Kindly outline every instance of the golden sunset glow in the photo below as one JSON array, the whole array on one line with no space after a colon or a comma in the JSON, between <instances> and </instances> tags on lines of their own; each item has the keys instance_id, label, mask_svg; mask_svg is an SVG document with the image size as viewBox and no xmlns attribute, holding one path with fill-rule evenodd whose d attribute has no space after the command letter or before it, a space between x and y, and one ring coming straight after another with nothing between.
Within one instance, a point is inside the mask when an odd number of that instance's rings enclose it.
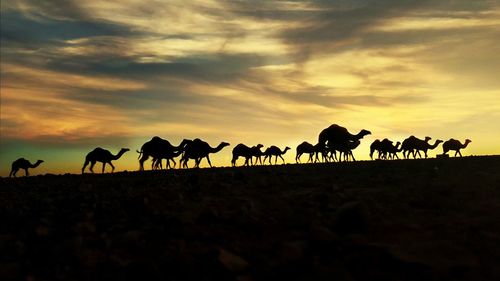
<instances>
[{"instance_id":1,"label":"golden sunset glow","mask_svg":"<svg viewBox=\"0 0 500 281\"><path fill-rule=\"evenodd\" d=\"M315 144L320 130L334 123L341 124L354 134L365 128L372 132L353 153L357 159L369 159L368 148L372 140L386 138L399 142L410 135L446 140L450 138L473 140L463 155L499 154L500 147L500 7L497 1L384 1L382 5L371 1L142 1L134 0L94 1L69 1L63 6L57 1L5 0L1 7L1 140L0 176L8 175L12 161L20 157L31 160L44 159L45 163L32 173L79 173L86 153L99 146L116 153L123 146L131 149L116 164L117 170L138 170L137 149L154 136L161 136L176 145L184 138L202 138L214 146L224 140L232 145L212 157L214 166L230 166L231 149L239 143L287 146L293 148L285 156L287 163L294 163L295 147L304 140ZM442 153L440 148L430 154Z\"/></svg>"}]
</instances>

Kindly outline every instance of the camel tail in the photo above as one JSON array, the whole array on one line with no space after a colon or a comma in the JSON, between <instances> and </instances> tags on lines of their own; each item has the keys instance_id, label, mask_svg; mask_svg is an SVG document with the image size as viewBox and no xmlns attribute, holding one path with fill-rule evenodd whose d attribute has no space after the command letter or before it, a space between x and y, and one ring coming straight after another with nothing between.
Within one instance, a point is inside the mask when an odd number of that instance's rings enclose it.
<instances>
[{"instance_id":1,"label":"camel tail","mask_svg":"<svg viewBox=\"0 0 500 281\"><path fill-rule=\"evenodd\" d=\"M142 149L141 151L137 150L135 151L138 153L139 153L138 159L140 159L143 152L142 153Z\"/></svg>"}]
</instances>

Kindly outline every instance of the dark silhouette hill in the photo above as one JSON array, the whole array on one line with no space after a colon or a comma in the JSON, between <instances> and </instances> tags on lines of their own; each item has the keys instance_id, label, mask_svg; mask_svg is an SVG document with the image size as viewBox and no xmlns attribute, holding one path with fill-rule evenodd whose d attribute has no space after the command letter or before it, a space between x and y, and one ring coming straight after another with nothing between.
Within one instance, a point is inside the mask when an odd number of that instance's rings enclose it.
<instances>
[{"instance_id":1,"label":"dark silhouette hill","mask_svg":"<svg viewBox=\"0 0 500 281\"><path fill-rule=\"evenodd\" d=\"M498 262L500 255L500 156L384 161L365 161L300 165L275 165L158 171L122 172L110 174L52 175L12 178L1 178L0 214L2 219L0 230L0 280L366 280L500 280Z\"/></svg>"}]
</instances>

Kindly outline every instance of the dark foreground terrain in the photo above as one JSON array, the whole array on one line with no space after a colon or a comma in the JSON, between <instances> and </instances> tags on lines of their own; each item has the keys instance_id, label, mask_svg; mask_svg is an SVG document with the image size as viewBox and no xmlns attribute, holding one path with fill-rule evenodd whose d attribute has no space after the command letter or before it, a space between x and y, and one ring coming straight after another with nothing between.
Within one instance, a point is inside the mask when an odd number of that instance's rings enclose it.
<instances>
[{"instance_id":1,"label":"dark foreground terrain","mask_svg":"<svg viewBox=\"0 0 500 281\"><path fill-rule=\"evenodd\" d=\"M500 280L500 156L442 159L271 166L244 168L224 168L137 172L96 175L51 175L13 179L0 178L0 280Z\"/></svg>"}]
</instances>

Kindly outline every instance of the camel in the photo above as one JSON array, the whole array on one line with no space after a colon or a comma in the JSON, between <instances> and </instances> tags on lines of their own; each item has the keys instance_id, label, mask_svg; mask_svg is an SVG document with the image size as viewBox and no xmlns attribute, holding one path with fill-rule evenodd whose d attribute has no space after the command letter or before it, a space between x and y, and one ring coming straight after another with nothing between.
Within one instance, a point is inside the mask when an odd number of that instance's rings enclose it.
<instances>
[{"instance_id":1,"label":"camel","mask_svg":"<svg viewBox=\"0 0 500 281\"><path fill-rule=\"evenodd\" d=\"M397 155L397 153L402 151L402 148L400 148L401 142L398 141L395 146L392 144L394 143L386 138L385 139L381 141L380 146L379 154L379 158L386 159L393 159L395 158L400 159Z\"/></svg>"},{"instance_id":2,"label":"camel","mask_svg":"<svg viewBox=\"0 0 500 281\"><path fill-rule=\"evenodd\" d=\"M370 146L370 157L373 161L373 154L376 150L378 153L378 159L382 158L381 157L381 141L378 139L374 140Z\"/></svg>"},{"instance_id":3,"label":"camel","mask_svg":"<svg viewBox=\"0 0 500 281\"><path fill-rule=\"evenodd\" d=\"M264 163L269 156L269 163L272 164L271 161L272 156L275 156L275 164L277 164L277 158L280 157L283 161L284 164L286 162L282 156L283 155L291 148L287 146L282 152L281 149L276 146L271 146L267 148L263 154L265 155L264 159Z\"/></svg>"},{"instance_id":4,"label":"camel","mask_svg":"<svg viewBox=\"0 0 500 281\"><path fill-rule=\"evenodd\" d=\"M459 140L456 140L452 138L451 139L443 143L443 154L447 154L447 152L451 150L455 151L455 157L459 154L461 158L462 156L460 149L465 149L468 145L468 144L472 142L470 139L466 139L464 143L465 144L461 144Z\"/></svg>"},{"instance_id":5,"label":"camel","mask_svg":"<svg viewBox=\"0 0 500 281\"><path fill-rule=\"evenodd\" d=\"M111 161L116 160L117 160L126 152L130 150L127 148L122 148L116 155L112 155L111 152L105 149L98 147L93 150L94 151L89 152L86 156L85 162L82 169L82 174L83 174L86 167L89 163L91 163L90 167L90 171L94 174L93 168L97 161L103 163L102 168L102 173L104 173L106 164L108 164L112 167L112 171L113 173L115 168L111 162Z\"/></svg>"},{"instance_id":6,"label":"camel","mask_svg":"<svg viewBox=\"0 0 500 281\"><path fill-rule=\"evenodd\" d=\"M342 156L344 156L344 161L348 161L349 160L349 156L354 160L352 161L356 161L352 153L352 151L360 145L360 140L356 140L354 141L350 141L345 143L334 145L328 147L331 153L331 157L336 157L336 151L340 152L338 160L342 162Z\"/></svg>"},{"instance_id":7,"label":"camel","mask_svg":"<svg viewBox=\"0 0 500 281\"><path fill-rule=\"evenodd\" d=\"M150 156L157 159L163 159L162 155L169 155L185 147L191 140L184 139L178 146L174 146L167 140L161 138L156 136L149 141L143 144L140 151L136 151L139 153L139 157L140 171L144 170L144 163ZM151 167L154 168L154 160Z\"/></svg>"},{"instance_id":8,"label":"camel","mask_svg":"<svg viewBox=\"0 0 500 281\"><path fill-rule=\"evenodd\" d=\"M236 162L239 157L241 156L245 158L245 162L244 165L246 166L253 165L252 157L257 157L257 160L260 159L260 148L264 147L261 143L255 146L251 147L249 147L244 144L240 143L234 147L232 153L233 157L231 161L232 166L236 166Z\"/></svg>"},{"instance_id":9,"label":"camel","mask_svg":"<svg viewBox=\"0 0 500 281\"><path fill-rule=\"evenodd\" d=\"M29 176L28 168L35 168L39 166L39 165L45 161L41 160L38 160L34 163L36 164L32 164L27 160L23 158L19 158L12 163L11 170L9 177L13 177L12 176L16 177L16 174L20 168L25 170L25 176Z\"/></svg>"},{"instance_id":10,"label":"camel","mask_svg":"<svg viewBox=\"0 0 500 281\"><path fill-rule=\"evenodd\" d=\"M258 146L254 146L251 148L252 156L256 158L255 163L252 165L257 165L257 162L259 162L261 166L262 164L262 158L260 158L264 155L261 149L264 146L261 144L256 145ZM252 162L252 158L250 158L250 162Z\"/></svg>"},{"instance_id":11,"label":"camel","mask_svg":"<svg viewBox=\"0 0 500 281\"><path fill-rule=\"evenodd\" d=\"M419 144L416 148L416 152L421 159L421 156L420 151L424 151L425 158L428 158L427 152L428 150L432 150L436 148L439 144L443 142L442 140L436 140L434 144L433 145L427 144L429 143L425 143Z\"/></svg>"},{"instance_id":12,"label":"camel","mask_svg":"<svg viewBox=\"0 0 500 281\"><path fill-rule=\"evenodd\" d=\"M217 153L225 147L231 145L226 142L221 142L217 147L213 148L206 142L200 139L196 139L191 142L187 143L184 150L184 153L180 161L182 166L186 168L188 167L188 163L189 159L195 159L195 168L198 168L200 163L203 158L206 158L210 167L212 166L209 156L210 153Z\"/></svg>"},{"instance_id":13,"label":"camel","mask_svg":"<svg viewBox=\"0 0 500 281\"><path fill-rule=\"evenodd\" d=\"M305 153L309 154L309 159L308 157L307 163L310 162L314 162L313 157L315 153L315 149L314 145L311 144L306 141L303 142L297 146L296 151L296 158L295 156L296 163L300 163L300 159L301 155Z\"/></svg>"},{"instance_id":14,"label":"camel","mask_svg":"<svg viewBox=\"0 0 500 281\"><path fill-rule=\"evenodd\" d=\"M162 164L162 159L166 159L167 160L166 164L166 168L175 168L176 164L177 164L174 158L179 156L180 155L184 152L182 148L177 151L170 151L162 153L156 156L159 158L153 158L153 169L163 169ZM170 166L170 161L173 161L173 167Z\"/></svg>"},{"instance_id":15,"label":"camel","mask_svg":"<svg viewBox=\"0 0 500 281\"><path fill-rule=\"evenodd\" d=\"M422 146L425 144L423 143L428 144L428 143L431 139L431 137L426 136L424 140L419 139L412 135L406 139L402 142L401 148L403 152L404 159L408 159L410 155L411 152L414 158L416 158L416 153L415 151L417 146Z\"/></svg>"},{"instance_id":16,"label":"camel","mask_svg":"<svg viewBox=\"0 0 500 281\"><path fill-rule=\"evenodd\" d=\"M318 138L318 143L325 144L326 142L334 144L339 144L343 145L349 141L354 141L362 139L364 136L372 134L369 130L362 129L358 134L354 135L348 132L346 128L338 125L334 124L321 131Z\"/></svg>"}]
</instances>

